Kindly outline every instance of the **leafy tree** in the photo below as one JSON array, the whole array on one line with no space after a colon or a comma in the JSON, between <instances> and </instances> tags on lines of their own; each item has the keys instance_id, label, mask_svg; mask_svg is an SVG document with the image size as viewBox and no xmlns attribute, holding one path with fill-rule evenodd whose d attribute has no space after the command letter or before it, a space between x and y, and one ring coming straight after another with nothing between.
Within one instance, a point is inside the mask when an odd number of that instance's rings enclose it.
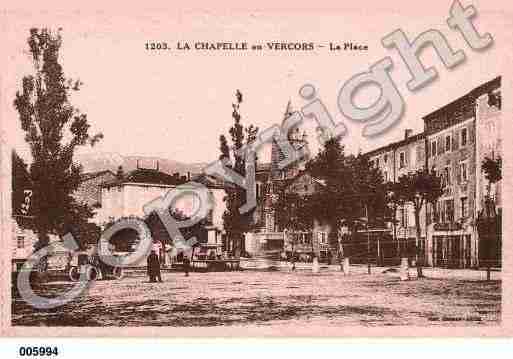
<instances>
[{"instance_id":1,"label":"leafy tree","mask_svg":"<svg viewBox=\"0 0 513 359\"><path fill-rule=\"evenodd\" d=\"M238 89L236 92L236 101L232 105L232 111L233 125L230 127L229 132L232 144L231 149L224 134L220 136L220 149L221 153L219 158L224 161L227 166L243 177L246 175L246 167L248 164L244 155L240 150L244 144L250 143L256 139L258 128L251 125L244 127L241 122L240 106L243 100L242 94ZM238 257L245 252L244 243L244 233L250 230L253 224L253 217L254 209L243 214L239 210L246 202L247 194L245 190L235 185L229 185L226 189L227 194L224 199L226 203L226 210L223 215L223 220L228 240L233 250L231 253ZM252 165L256 165L256 157L254 157Z\"/></svg>"},{"instance_id":2,"label":"leafy tree","mask_svg":"<svg viewBox=\"0 0 513 359\"><path fill-rule=\"evenodd\" d=\"M441 180L434 171L430 172L424 169L423 169L403 175L399 178L397 186L397 194L404 203L409 203L413 206L416 232L416 262L418 277L422 278L422 258L419 244L421 240L420 212L426 203L434 204L442 194L442 187Z\"/></svg>"},{"instance_id":3,"label":"leafy tree","mask_svg":"<svg viewBox=\"0 0 513 359\"><path fill-rule=\"evenodd\" d=\"M350 162L352 177L352 195L358 199L356 206L360 206L358 213L365 213L367 224L368 226L383 225L387 214L387 195L386 186L383 181L383 177L380 169L373 165L367 156L359 154ZM355 218L354 221L358 222L358 218Z\"/></svg>"},{"instance_id":4,"label":"leafy tree","mask_svg":"<svg viewBox=\"0 0 513 359\"><path fill-rule=\"evenodd\" d=\"M274 205L274 209L276 213L276 223L279 228L294 231L306 231L312 228L312 219L311 214L307 205L307 201L306 197L293 192L284 192L279 195L275 204Z\"/></svg>"},{"instance_id":5,"label":"leafy tree","mask_svg":"<svg viewBox=\"0 0 513 359\"><path fill-rule=\"evenodd\" d=\"M345 220L349 214L352 202L347 195L352 177L349 165L351 158L345 155L344 148L341 144L339 138L333 138L325 142L324 147L313 160L307 164L307 170L315 177L323 181L324 185L320 190L311 195L308 199L312 215L318 219L324 221L330 225L331 229L329 236L329 243L331 248L335 249L341 257L342 249L339 243L338 234Z\"/></svg>"},{"instance_id":6,"label":"leafy tree","mask_svg":"<svg viewBox=\"0 0 513 359\"><path fill-rule=\"evenodd\" d=\"M404 198L400 194L400 187L399 183L395 182L387 182L385 184L386 198L387 208L385 216L385 221L392 224L393 228L393 238L396 239L397 237L397 225L399 221L397 220L396 216L398 208L404 206L405 202ZM406 247L400 245L399 240L397 243L397 255L402 256L401 248Z\"/></svg>"},{"instance_id":7,"label":"leafy tree","mask_svg":"<svg viewBox=\"0 0 513 359\"><path fill-rule=\"evenodd\" d=\"M494 159L487 157L482 161L481 167L485 174L485 178L489 181L490 184L494 184L498 182L502 179L502 158L498 157L497 159ZM491 187L489 184L488 189L488 196L490 193Z\"/></svg>"},{"instance_id":8,"label":"leafy tree","mask_svg":"<svg viewBox=\"0 0 513 359\"><path fill-rule=\"evenodd\" d=\"M89 135L90 126L86 114L82 113L70 103L70 94L80 90L82 83L78 80L72 80L65 77L60 61L59 54L62 43L61 33L48 30L32 28L28 40L28 45L33 67L33 73L22 78L22 90L16 93L14 105L18 112L25 138L30 148L33 160L30 166L30 175L32 180L34 193L33 210L34 219L33 228L38 235L36 250L47 245L50 233L63 234L72 229L80 242L84 241L92 229L87 220L93 215L91 208L76 201L72 195L79 185L82 170L81 166L73 162L73 155L78 147L86 145L93 145L103 137L100 133L93 136Z\"/></svg>"},{"instance_id":9,"label":"leafy tree","mask_svg":"<svg viewBox=\"0 0 513 359\"><path fill-rule=\"evenodd\" d=\"M309 201L307 196L302 196L294 192L285 191L279 195L275 204L274 203L274 208L276 215L276 223L280 229L292 232L300 232L311 231L313 226L313 220L309 206ZM292 255L295 256L296 242L296 237L292 235Z\"/></svg>"},{"instance_id":10,"label":"leafy tree","mask_svg":"<svg viewBox=\"0 0 513 359\"><path fill-rule=\"evenodd\" d=\"M478 214L477 223L480 245L479 249L482 260L479 262L486 264L487 272L487 280L491 280L491 267L500 257L500 251L502 239L502 214L500 210L497 214L495 201L491 195L491 185L499 182L502 178L502 161L501 156L495 159L487 157L482 161L481 167L485 174L485 177L489 183L487 187L487 194L485 198L484 208Z\"/></svg>"},{"instance_id":11,"label":"leafy tree","mask_svg":"<svg viewBox=\"0 0 513 359\"><path fill-rule=\"evenodd\" d=\"M329 238L330 246L337 249L339 257L343 257L343 248L340 244L338 234L343 226L348 228L353 239L356 235L356 231L363 225L377 224L379 218L383 219L386 206L385 189L381 172L371 164L367 157L361 154L357 156L346 155L339 139L332 139L327 141L324 148L308 166L312 175L324 181L325 186L310 198L313 213L319 218L330 224L331 230Z\"/></svg>"}]
</instances>

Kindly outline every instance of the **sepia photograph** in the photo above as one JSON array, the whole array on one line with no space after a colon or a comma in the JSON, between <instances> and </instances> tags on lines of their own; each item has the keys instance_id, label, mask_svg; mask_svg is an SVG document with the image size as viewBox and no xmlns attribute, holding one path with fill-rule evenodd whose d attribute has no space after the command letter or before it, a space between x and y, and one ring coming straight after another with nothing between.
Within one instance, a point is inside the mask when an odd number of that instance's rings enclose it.
<instances>
[{"instance_id":1,"label":"sepia photograph","mask_svg":"<svg viewBox=\"0 0 513 359\"><path fill-rule=\"evenodd\" d=\"M432 7L421 9L411 3L379 5L372 11L353 5L341 5L339 10L292 9L170 12L89 11L42 13L35 17L24 11L4 12L1 103L2 299L2 334L8 336L329 336L511 336L511 318L505 308L512 282L503 231L510 190L504 170L510 133L501 97L511 83L512 14L480 1L435 1Z\"/></svg>"}]
</instances>

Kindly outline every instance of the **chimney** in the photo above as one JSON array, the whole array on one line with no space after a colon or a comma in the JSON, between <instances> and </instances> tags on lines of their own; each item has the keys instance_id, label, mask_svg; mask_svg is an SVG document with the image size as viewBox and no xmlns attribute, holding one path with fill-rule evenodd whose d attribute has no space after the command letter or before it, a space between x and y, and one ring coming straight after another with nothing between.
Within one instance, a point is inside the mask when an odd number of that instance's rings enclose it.
<instances>
[{"instance_id":1,"label":"chimney","mask_svg":"<svg viewBox=\"0 0 513 359\"><path fill-rule=\"evenodd\" d=\"M138 170L139 168L139 159L136 160L136 166Z\"/></svg>"},{"instance_id":2,"label":"chimney","mask_svg":"<svg viewBox=\"0 0 513 359\"><path fill-rule=\"evenodd\" d=\"M412 134L413 130L411 129L405 129L405 136L404 138L405 140L409 138Z\"/></svg>"},{"instance_id":3,"label":"chimney","mask_svg":"<svg viewBox=\"0 0 513 359\"><path fill-rule=\"evenodd\" d=\"M159 171L159 162L157 159L156 164L156 170Z\"/></svg>"},{"instance_id":4,"label":"chimney","mask_svg":"<svg viewBox=\"0 0 513 359\"><path fill-rule=\"evenodd\" d=\"M190 181L191 177L191 174L189 170L187 173L187 181Z\"/></svg>"}]
</instances>

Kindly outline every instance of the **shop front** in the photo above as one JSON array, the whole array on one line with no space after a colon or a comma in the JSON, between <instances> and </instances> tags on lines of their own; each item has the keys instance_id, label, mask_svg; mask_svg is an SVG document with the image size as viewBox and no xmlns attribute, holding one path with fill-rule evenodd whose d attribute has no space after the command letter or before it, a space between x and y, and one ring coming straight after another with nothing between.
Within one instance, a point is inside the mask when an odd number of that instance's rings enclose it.
<instances>
[{"instance_id":1,"label":"shop front","mask_svg":"<svg viewBox=\"0 0 513 359\"><path fill-rule=\"evenodd\" d=\"M435 267L450 268L468 268L472 267L472 252L473 248L472 243L472 233L463 229L462 226L456 223L449 223L447 224L436 224L434 227L434 232L432 236L432 262Z\"/></svg>"}]
</instances>

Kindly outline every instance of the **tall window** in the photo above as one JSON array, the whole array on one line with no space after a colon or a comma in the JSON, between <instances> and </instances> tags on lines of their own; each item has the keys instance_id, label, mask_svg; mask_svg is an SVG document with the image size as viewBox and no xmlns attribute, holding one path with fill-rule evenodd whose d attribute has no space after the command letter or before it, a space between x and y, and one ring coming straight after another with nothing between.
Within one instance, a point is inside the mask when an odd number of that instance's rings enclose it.
<instances>
[{"instance_id":1,"label":"tall window","mask_svg":"<svg viewBox=\"0 0 513 359\"><path fill-rule=\"evenodd\" d=\"M451 185L450 167L445 167L444 169L442 181L443 187L446 187Z\"/></svg>"},{"instance_id":2,"label":"tall window","mask_svg":"<svg viewBox=\"0 0 513 359\"><path fill-rule=\"evenodd\" d=\"M468 199L467 197L463 197L459 200L461 200L461 216L462 218L466 218L468 215Z\"/></svg>"},{"instance_id":3,"label":"tall window","mask_svg":"<svg viewBox=\"0 0 513 359\"><path fill-rule=\"evenodd\" d=\"M318 232L318 240L319 244L327 245L327 233L325 232Z\"/></svg>"},{"instance_id":4,"label":"tall window","mask_svg":"<svg viewBox=\"0 0 513 359\"><path fill-rule=\"evenodd\" d=\"M450 152L451 148L451 139L450 135L447 135L445 138L445 150L446 152Z\"/></svg>"},{"instance_id":5,"label":"tall window","mask_svg":"<svg viewBox=\"0 0 513 359\"><path fill-rule=\"evenodd\" d=\"M274 232L274 217L273 213L267 213L266 216L266 228L268 232Z\"/></svg>"},{"instance_id":6,"label":"tall window","mask_svg":"<svg viewBox=\"0 0 513 359\"><path fill-rule=\"evenodd\" d=\"M444 223L446 219L445 212L446 214L446 208L444 200L439 202L437 202L438 210L438 220L440 223Z\"/></svg>"},{"instance_id":7,"label":"tall window","mask_svg":"<svg viewBox=\"0 0 513 359\"><path fill-rule=\"evenodd\" d=\"M453 222L454 220L454 201L453 199L449 199L445 201L445 222Z\"/></svg>"},{"instance_id":8,"label":"tall window","mask_svg":"<svg viewBox=\"0 0 513 359\"><path fill-rule=\"evenodd\" d=\"M466 180L467 182L468 178L467 164L466 162L462 162L461 164L460 162L460 175L461 181L465 182Z\"/></svg>"},{"instance_id":9,"label":"tall window","mask_svg":"<svg viewBox=\"0 0 513 359\"><path fill-rule=\"evenodd\" d=\"M400 210L400 223L401 227L406 228L408 225L408 212L406 207L404 205Z\"/></svg>"},{"instance_id":10,"label":"tall window","mask_svg":"<svg viewBox=\"0 0 513 359\"><path fill-rule=\"evenodd\" d=\"M461 147L466 146L467 142L467 128L463 128L461 131Z\"/></svg>"},{"instance_id":11,"label":"tall window","mask_svg":"<svg viewBox=\"0 0 513 359\"><path fill-rule=\"evenodd\" d=\"M432 157L435 157L436 155L436 141L432 141L431 144L431 153Z\"/></svg>"},{"instance_id":12,"label":"tall window","mask_svg":"<svg viewBox=\"0 0 513 359\"><path fill-rule=\"evenodd\" d=\"M388 154L385 154L384 157L384 163L386 164L388 161Z\"/></svg>"},{"instance_id":13,"label":"tall window","mask_svg":"<svg viewBox=\"0 0 513 359\"><path fill-rule=\"evenodd\" d=\"M406 165L405 156L405 152L400 152L400 161L399 166L400 168L404 168Z\"/></svg>"},{"instance_id":14,"label":"tall window","mask_svg":"<svg viewBox=\"0 0 513 359\"><path fill-rule=\"evenodd\" d=\"M440 136L437 140L437 154L439 155L444 153L444 150L443 141L441 137Z\"/></svg>"}]
</instances>

